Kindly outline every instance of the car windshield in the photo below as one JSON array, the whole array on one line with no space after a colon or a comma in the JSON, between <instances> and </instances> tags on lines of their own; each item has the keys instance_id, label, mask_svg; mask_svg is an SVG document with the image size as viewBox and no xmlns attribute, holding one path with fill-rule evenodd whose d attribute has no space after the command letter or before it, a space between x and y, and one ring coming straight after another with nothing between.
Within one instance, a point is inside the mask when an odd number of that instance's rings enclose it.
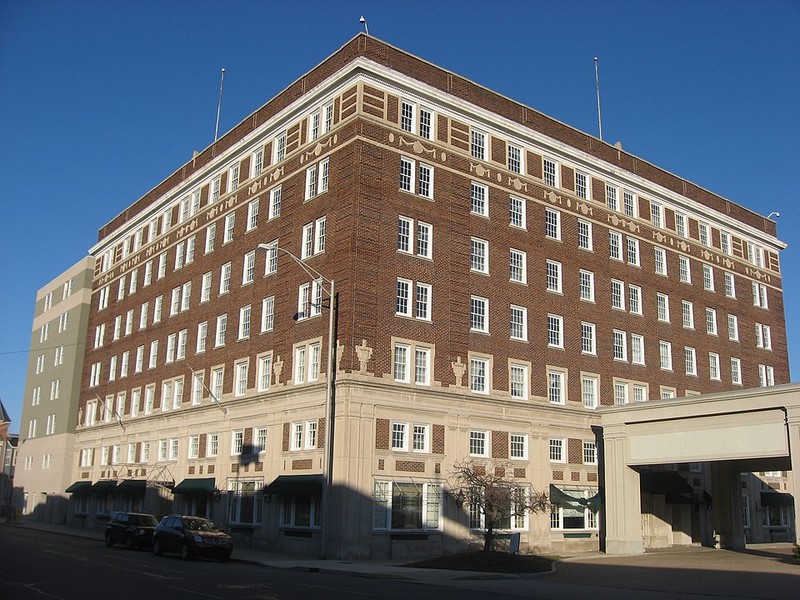
<instances>
[{"instance_id":1,"label":"car windshield","mask_svg":"<svg viewBox=\"0 0 800 600\"><path fill-rule=\"evenodd\" d=\"M155 526L158 524L158 520L152 515L130 515L129 520L130 525L146 526Z\"/></svg>"},{"instance_id":2,"label":"car windshield","mask_svg":"<svg viewBox=\"0 0 800 600\"><path fill-rule=\"evenodd\" d=\"M203 519L186 519L185 524L186 528L191 531L216 532L219 530L216 527L213 522Z\"/></svg>"}]
</instances>

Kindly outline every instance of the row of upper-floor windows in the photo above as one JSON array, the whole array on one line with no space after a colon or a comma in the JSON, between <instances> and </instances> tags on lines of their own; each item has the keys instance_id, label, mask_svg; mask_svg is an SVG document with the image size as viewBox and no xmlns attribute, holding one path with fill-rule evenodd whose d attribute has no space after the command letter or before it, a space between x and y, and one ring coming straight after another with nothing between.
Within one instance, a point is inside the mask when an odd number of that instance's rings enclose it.
<instances>
[{"instance_id":1,"label":"row of upper-floor windows","mask_svg":"<svg viewBox=\"0 0 800 600\"><path fill-rule=\"evenodd\" d=\"M61 301L65 300L71 296L73 292L74 280L75 279L71 278L66 280L61 287ZM44 297L43 308L42 312L46 312L52 308L54 304L54 291L49 291Z\"/></svg>"}]
</instances>

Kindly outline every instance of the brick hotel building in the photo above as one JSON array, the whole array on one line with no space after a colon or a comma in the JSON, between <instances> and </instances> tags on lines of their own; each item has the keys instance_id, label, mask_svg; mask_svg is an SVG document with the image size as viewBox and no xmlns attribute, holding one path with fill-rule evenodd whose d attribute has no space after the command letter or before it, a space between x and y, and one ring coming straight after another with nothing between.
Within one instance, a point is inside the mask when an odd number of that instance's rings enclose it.
<instances>
[{"instance_id":1,"label":"brick hotel building","mask_svg":"<svg viewBox=\"0 0 800 600\"><path fill-rule=\"evenodd\" d=\"M254 547L311 555L377 558L454 551L479 538L480 514L445 493L454 462L470 459L491 468L512 468L515 479L559 499L550 512L509 519L502 529L521 534L522 549L556 552L598 547L597 458L593 431L599 406L787 383L789 374L776 223L624 151L362 33L291 85L101 228L91 254L96 260L77 431L71 519L93 526L114 508L206 514ZM664 499L668 489L646 490L654 545L670 536ZM335 383L328 376L330 280L337 291ZM703 466L674 465L701 497ZM704 536L703 523L693 523L692 541Z\"/></svg>"}]
</instances>

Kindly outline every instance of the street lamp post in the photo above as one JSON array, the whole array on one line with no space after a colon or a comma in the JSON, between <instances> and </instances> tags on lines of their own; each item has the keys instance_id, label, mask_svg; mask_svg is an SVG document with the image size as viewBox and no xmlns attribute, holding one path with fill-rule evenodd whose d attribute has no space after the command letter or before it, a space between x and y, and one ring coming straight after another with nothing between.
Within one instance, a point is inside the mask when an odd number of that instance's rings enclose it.
<instances>
[{"instance_id":1,"label":"street lamp post","mask_svg":"<svg viewBox=\"0 0 800 600\"><path fill-rule=\"evenodd\" d=\"M287 249L274 245L261 243L258 248L267 251L267 260L270 260L269 252L282 252L287 255L296 263L312 278L322 280L328 287L327 291L330 299L328 333L328 360L326 378L325 417L325 459L323 463L323 477L324 481L322 493L321 545L320 558L324 558L326 551L326 534L328 530L326 521L329 515L330 498L333 476L334 441L335 399L336 341L336 323L338 319L338 294L335 290L335 285L334 281L325 277L314 268L306 264L294 254Z\"/></svg>"}]
</instances>

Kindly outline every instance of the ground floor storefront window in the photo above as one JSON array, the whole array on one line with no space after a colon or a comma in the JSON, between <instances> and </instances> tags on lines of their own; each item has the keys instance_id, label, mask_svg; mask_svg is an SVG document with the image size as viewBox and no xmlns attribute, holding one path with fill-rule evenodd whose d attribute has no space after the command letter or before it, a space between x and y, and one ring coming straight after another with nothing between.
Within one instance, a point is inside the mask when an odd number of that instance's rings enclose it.
<instances>
[{"instance_id":1,"label":"ground floor storefront window","mask_svg":"<svg viewBox=\"0 0 800 600\"><path fill-rule=\"evenodd\" d=\"M438 483L398 482L392 481L375 481L373 497L373 529L378 530L439 530L441 521L441 508L442 486Z\"/></svg>"},{"instance_id":2,"label":"ground floor storefront window","mask_svg":"<svg viewBox=\"0 0 800 600\"><path fill-rule=\"evenodd\" d=\"M262 523L263 499L262 490L263 480L235 480L228 480L229 508L229 520L230 524L251 525L257 525Z\"/></svg>"}]
</instances>

